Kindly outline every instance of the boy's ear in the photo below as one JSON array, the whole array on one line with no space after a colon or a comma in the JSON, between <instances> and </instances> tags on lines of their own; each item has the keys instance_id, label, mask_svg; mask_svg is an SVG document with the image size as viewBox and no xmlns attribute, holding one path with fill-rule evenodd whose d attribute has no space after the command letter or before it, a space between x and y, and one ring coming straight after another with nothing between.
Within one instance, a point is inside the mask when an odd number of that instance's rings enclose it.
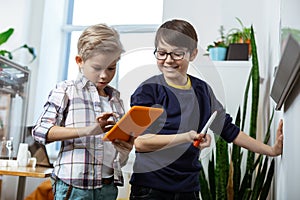
<instances>
[{"instance_id":1,"label":"boy's ear","mask_svg":"<svg viewBox=\"0 0 300 200\"><path fill-rule=\"evenodd\" d=\"M198 53L198 48L195 48L192 52L190 56L190 59L188 60L193 61L195 59Z\"/></svg>"},{"instance_id":2,"label":"boy's ear","mask_svg":"<svg viewBox=\"0 0 300 200\"><path fill-rule=\"evenodd\" d=\"M76 55L75 60L78 65L81 64L82 64L83 61L81 57L82 56Z\"/></svg>"}]
</instances>

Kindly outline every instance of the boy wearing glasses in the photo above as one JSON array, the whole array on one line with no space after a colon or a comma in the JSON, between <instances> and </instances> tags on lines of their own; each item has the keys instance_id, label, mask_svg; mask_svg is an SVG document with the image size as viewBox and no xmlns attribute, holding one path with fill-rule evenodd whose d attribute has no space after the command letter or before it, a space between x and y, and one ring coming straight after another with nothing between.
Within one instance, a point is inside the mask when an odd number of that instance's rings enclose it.
<instances>
[{"instance_id":1,"label":"boy wearing glasses","mask_svg":"<svg viewBox=\"0 0 300 200\"><path fill-rule=\"evenodd\" d=\"M282 154L282 143L283 139L282 130L282 121L278 126L276 141L273 147L266 145L261 142L250 137L232 123L232 118L225 111L222 105L216 98L210 86L204 81L192 76L187 73L189 62L194 60L198 53L197 46L198 41L196 32L192 25L186 21L177 19L168 21L161 25L156 34L155 41L155 49L154 54L157 60L157 65L162 74L154 76L143 82L135 91L131 97L131 105L156 106L163 107L165 111L163 117L161 117L142 135L135 139L136 157L134 165L133 172L130 182L132 184L130 198L132 200L198 200L200 188L199 181L199 171L201 167L199 159L200 150L210 146L211 141L211 137L200 132L213 112L217 110L217 116L210 128L214 133L218 134L228 142L232 142L247 149L254 152L271 156L276 156ZM194 146L193 143L196 140L200 140L200 146Z\"/></svg>"}]
</instances>

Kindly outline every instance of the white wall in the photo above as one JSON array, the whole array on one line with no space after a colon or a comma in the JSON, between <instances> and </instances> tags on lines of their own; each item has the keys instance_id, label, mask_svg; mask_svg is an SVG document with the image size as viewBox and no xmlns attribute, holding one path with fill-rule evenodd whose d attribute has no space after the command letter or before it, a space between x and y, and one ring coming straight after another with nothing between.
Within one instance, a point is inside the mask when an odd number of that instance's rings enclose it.
<instances>
[{"instance_id":1,"label":"white wall","mask_svg":"<svg viewBox=\"0 0 300 200\"><path fill-rule=\"evenodd\" d=\"M275 186L275 190L277 200L285 199L294 200L299 199L300 194L300 190L297 186L299 185L300 173L299 169L300 163L300 159L299 154L300 148L299 144L300 138L299 129L300 131L300 126L299 122L300 116L300 78L295 85L295 87L284 104L283 106L284 130L284 149L282 157L280 158L280 162L277 163L277 180ZM299 10L300 6L300 2L297 0L283 0L281 7L281 26L293 28L300 29L300 24L299 20L300 16Z\"/></svg>"},{"instance_id":2,"label":"white wall","mask_svg":"<svg viewBox=\"0 0 300 200\"><path fill-rule=\"evenodd\" d=\"M300 142L300 137L299 133L300 127L299 121L300 117L300 79L299 79L284 105L284 117L285 121L284 128L285 133L284 142L284 149L281 161L278 167L278 180L276 183L276 194L279 199L284 199L295 200L299 199L300 193L298 186L299 184L300 173L299 169L300 163L300 159L299 155L300 149L299 140Z\"/></svg>"}]
</instances>

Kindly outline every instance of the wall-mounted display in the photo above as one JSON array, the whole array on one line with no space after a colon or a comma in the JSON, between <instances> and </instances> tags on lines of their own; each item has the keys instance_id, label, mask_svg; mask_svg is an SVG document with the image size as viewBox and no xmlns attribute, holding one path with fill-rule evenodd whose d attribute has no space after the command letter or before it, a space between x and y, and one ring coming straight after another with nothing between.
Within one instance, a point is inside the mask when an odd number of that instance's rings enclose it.
<instances>
[{"instance_id":1,"label":"wall-mounted display","mask_svg":"<svg viewBox=\"0 0 300 200\"><path fill-rule=\"evenodd\" d=\"M271 96L276 103L277 103L276 108L276 110L280 110L282 106L288 97L298 79L300 75L300 46L298 42L294 39L292 35L290 35L287 40L281 59L278 68L277 68L275 77L271 92Z\"/></svg>"}]
</instances>

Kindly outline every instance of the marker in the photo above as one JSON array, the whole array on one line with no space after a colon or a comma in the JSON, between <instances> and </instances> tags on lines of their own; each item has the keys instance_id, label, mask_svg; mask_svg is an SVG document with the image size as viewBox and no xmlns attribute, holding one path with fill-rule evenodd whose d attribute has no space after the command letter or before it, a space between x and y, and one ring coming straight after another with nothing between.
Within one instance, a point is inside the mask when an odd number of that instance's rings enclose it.
<instances>
[{"instance_id":1,"label":"marker","mask_svg":"<svg viewBox=\"0 0 300 200\"><path fill-rule=\"evenodd\" d=\"M200 133L204 133L204 135L201 139L197 140L194 141L193 145L196 147L198 147L200 143L201 142L203 137L205 137L208 130L208 129L214 120L217 114L217 111L214 111L214 112L209 119Z\"/></svg>"}]
</instances>

